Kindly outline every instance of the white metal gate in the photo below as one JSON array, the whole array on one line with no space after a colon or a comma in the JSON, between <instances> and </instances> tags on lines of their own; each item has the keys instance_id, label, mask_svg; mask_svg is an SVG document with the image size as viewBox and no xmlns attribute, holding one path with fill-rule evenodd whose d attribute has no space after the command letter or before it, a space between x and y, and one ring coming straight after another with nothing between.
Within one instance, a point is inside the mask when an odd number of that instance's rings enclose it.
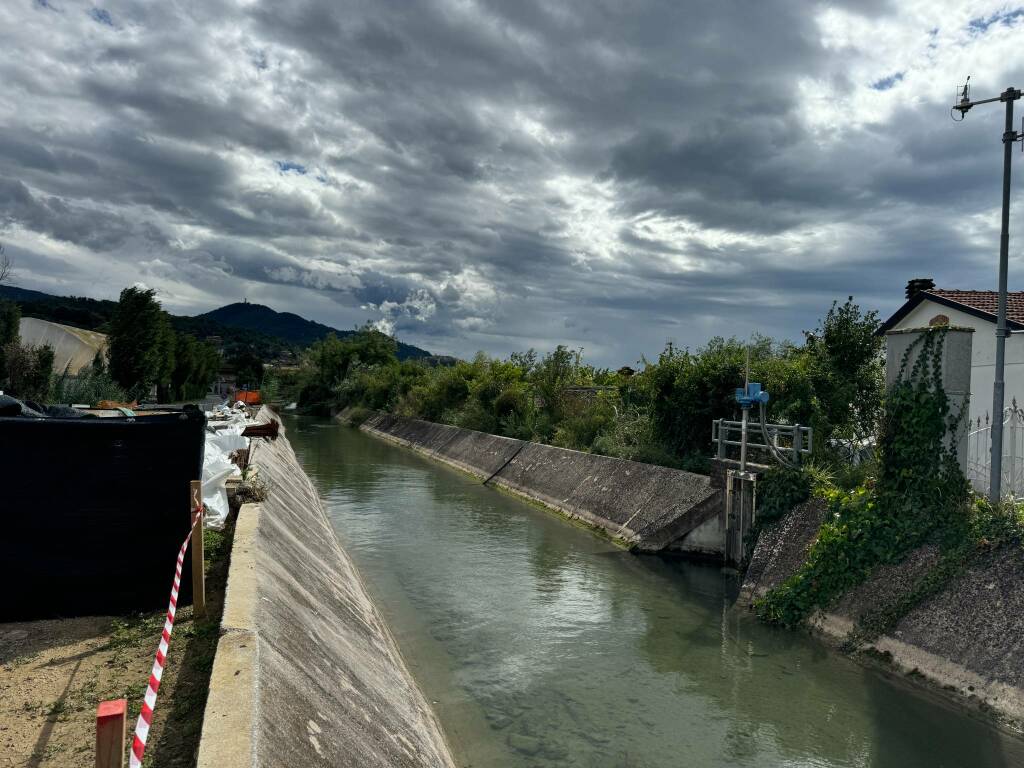
<instances>
[{"instance_id":1,"label":"white metal gate","mask_svg":"<svg viewBox=\"0 0 1024 768\"><path fill-rule=\"evenodd\" d=\"M1014 399L1011 405L1003 410L1003 437L1002 492L1017 497L1024 497L1024 412ZM988 494L990 483L991 451L991 422L988 414L983 418L979 417L971 426L968 437L968 478L975 489L982 494Z\"/></svg>"}]
</instances>

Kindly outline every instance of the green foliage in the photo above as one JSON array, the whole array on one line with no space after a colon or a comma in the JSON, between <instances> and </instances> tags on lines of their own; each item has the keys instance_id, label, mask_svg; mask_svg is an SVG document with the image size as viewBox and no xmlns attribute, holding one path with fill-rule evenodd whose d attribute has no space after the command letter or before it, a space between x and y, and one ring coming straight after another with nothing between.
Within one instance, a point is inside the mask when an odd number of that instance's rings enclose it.
<instances>
[{"instance_id":1,"label":"green foliage","mask_svg":"<svg viewBox=\"0 0 1024 768\"><path fill-rule=\"evenodd\" d=\"M278 403L281 399L282 387L280 377L269 371L263 375L263 382L260 389L261 395L261 399L263 403Z\"/></svg>"},{"instance_id":2,"label":"green foliage","mask_svg":"<svg viewBox=\"0 0 1024 768\"><path fill-rule=\"evenodd\" d=\"M655 363L646 362L639 375L626 368L617 373L586 364L581 351L560 345L544 356L532 350L501 360L478 354L473 360L433 366L427 361L396 362L392 340L367 326L346 340L330 336L313 345L304 356L296 381L288 386L303 409L330 413L357 405L506 436L550 443L574 449L698 471L708 471L711 424L715 418L736 417L735 389L743 384L746 359L750 351L751 379L759 381L771 392L770 416L774 422L806 424L838 423L840 408L834 406L827 391L844 377L859 383L838 400L856 396L859 423L869 421L879 395L866 382L875 382L880 368L875 337L865 332L877 319L849 302L841 307L834 306L803 348L757 336L750 344L736 339L715 338L694 352L668 345ZM842 336L854 332L857 342L850 346ZM823 416L820 403L833 409Z\"/></svg>"},{"instance_id":3,"label":"green foliage","mask_svg":"<svg viewBox=\"0 0 1024 768\"><path fill-rule=\"evenodd\" d=\"M19 327L21 315L18 305L9 301L0 301L0 382L4 381L7 377L6 349L8 345L16 343L19 337Z\"/></svg>"},{"instance_id":4,"label":"green foliage","mask_svg":"<svg viewBox=\"0 0 1024 768\"><path fill-rule=\"evenodd\" d=\"M21 317L21 313L18 305L13 302L7 301L0 301L0 346L4 346L18 339L19 335L19 325Z\"/></svg>"},{"instance_id":5,"label":"green foliage","mask_svg":"<svg viewBox=\"0 0 1024 768\"><path fill-rule=\"evenodd\" d=\"M579 450L587 450L614 425L616 418L616 407L617 395L601 392L595 395L572 398L563 398L560 420L551 441L553 445Z\"/></svg>"},{"instance_id":6,"label":"green foliage","mask_svg":"<svg viewBox=\"0 0 1024 768\"><path fill-rule=\"evenodd\" d=\"M777 519L791 511L794 507L810 498L812 487L812 478L806 470L778 466L770 469L757 478L757 516L759 521L765 522Z\"/></svg>"},{"instance_id":7,"label":"green foliage","mask_svg":"<svg viewBox=\"0 0 1024 768\"><path fill-rule=\"evenodd\" d=\"M208 343L198 341L188 334L177 334L174 340L174 366L171 372L167 399L174 401L192 400L204 397L217 377L221 362L221 357L217 350Z\"/></svg>"},{"instance_id":8,"label":"green foliage","mask_svg":"<svg viewBox=\"0 0 1024 768\"><path fill-rule=\"evenodd\" d=\"M907 613L926 599L942 590L955 578L961 574L980 556L997 548L1010 544L1019 545L1024 535L1024 507L1018 501L1008 501L993 507L985 497L976 496L966 510L966 514L959 519L961 525L952 527L944 538L944 549L937 563L892 604L870 611L859 619L845 646L852 651L861 645L891 631Z\"/></svg>"},{"instance_id":9,"label":"green foliage","mask_svg":"<svg viewBox=\"0 0 1024 768\"><path fill-rule=\"evenodd\" d=\"M220 365L220 355L212 346L189 335L175 333L168 315L162 310L153 290L133 286L122 291L109 325L109 375L123 390L127 400L140 400L148 396L152 387L156 385L159 399L166 402L200 398L206 394L217 375Z\"/></svg>"},{"instance_id":10,"label":"green foliage","mask_svg":"<svg viewBox=\"0 0 1024 768\"><path fill-rule=\"evenodd\" d=\"M832 515L822 526L803 566L789 579L757 603L761 618L791 626L800 622L815 609L825 607L844 592L863 581L877 566L899 561L905 553L934 537L947 544L963 539L968 484L959 468L953 441L963 414L952 412L948 398L941 385L941 350L946 328L927 331L907 352L899 380L887 391L879 449L878 483L848 492L834 488L825 495ZM918 356L908 372L907 367L913 352Z\"/></svg>"},{"instance_id":11,"label":"green foliage","mask_svg":"<svg viewBox=\"0 0 1024 768\"><path fill-rule=\"evenodd\" d=\"M738 414L734 393L744 382L746 354L750 351L750 379L761 383L772 395L771 412L775 420L790 423L811 424L813 409L813 395L807 373L807 358L800 349L788 344L779 344L765 337L756 337L749 345L734 338L728 339L717 337L695 352L677 349L670 344L662 354L656 366L650 366L638 377L646 380L656 426L665 444L677 454L706 453L713 419L735 418Z\"/></svg>"},{"instance_id":12,"label":"green foliage","mask_svg":"<svg viewBox=\"0 0 1024 768\"><path fill-rule=\"evenodd\" d=\"M167 323L153 290L133 286L123 290L110 323L109 340L109 370L115 381L134 399L141 399L148 396L152 386L158 383L166 371L166 364L160 355L167 350Z\"/></svg>"},{"instance_id":13,"label":"green foliage","mask_svg":"<svg viewBox=\"0 0 1024 768\"><path fill-rule=\"evenodd\" d=\"M49 398L54 359L54 350L46 345L40 346L22 345L14 340L3 347L3 355L5 366L5 377L0 388L10 395L39 404L45 404Z\"/></svg>"},{"instance_id":14,"label":"green foliage","mask_svg":"<svg viewBox=\"0 0 1024 768\"><path fill-rule=\"evenodd\" d=\"M397 341L367 324L343 340L332 334L313 344L306 353L303 362L305 379L298 396L298 405L313 409L325 410L331 407L344 407L352 397L351 393L343 393L342 403L336 402L337 389L349 376L350 371L354 372L362 368L378 368L382 370L398 364L397 355Z\"/></svg>"},{"instance_id":15,"label":"green foliage","mask_svg":"<svg viewBox=\"0 0 1024 768\"><path fill-rule=\"evenodd\" d=\"M68 375L66 372L57 378L53 387L51 401L55 403L93 405L105 399L124 403L128 396L106 371L88 367L75 376Z\"/></svg>"},{"instance_id":16,"label":"green foliage","mask_svg":"<svg viewBox=\"0 0 1024 768\"><path fill-rule=\"evenodd\" d=\"M263 379L264 369L263 360L250 349L240 349L226 359L227 365L234 370L239 389L259 389Z\"/></svg>"},{"instance_id":17,"label":"green foliage","mask_svg":"<svg viewBox=\"0 0 1024 768\"><path fill-rule=\"evenodd\" d=\"M884 377L882 350L884 339L876 333L879 323L877 312L863 313L850 296L844 304L834 303L818 329L806 334L805 348L808 359L808 372L814 395L816 435L820 446L825 446L831 437L854 441L874 434L881 407Z\"/></svg>"}]
</instances>

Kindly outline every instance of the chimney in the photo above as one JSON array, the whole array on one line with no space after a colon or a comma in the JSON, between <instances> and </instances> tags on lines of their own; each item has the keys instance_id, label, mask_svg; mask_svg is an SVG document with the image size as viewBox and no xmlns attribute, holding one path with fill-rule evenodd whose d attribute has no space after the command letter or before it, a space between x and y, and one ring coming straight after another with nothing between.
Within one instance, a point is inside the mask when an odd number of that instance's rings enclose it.
<instances>
[{"instance_id":1,"label":"chimney","mask_svg":"<svg viewBox=\"0 0 1024 768\"><path fill-rule=\"evenodd\" d=\"M906 288L906 300L913 298L917 293L924 291L929 291L935 287L934 281L930 278L915 278L908 281Z\"/></svg>"}]
</instances>

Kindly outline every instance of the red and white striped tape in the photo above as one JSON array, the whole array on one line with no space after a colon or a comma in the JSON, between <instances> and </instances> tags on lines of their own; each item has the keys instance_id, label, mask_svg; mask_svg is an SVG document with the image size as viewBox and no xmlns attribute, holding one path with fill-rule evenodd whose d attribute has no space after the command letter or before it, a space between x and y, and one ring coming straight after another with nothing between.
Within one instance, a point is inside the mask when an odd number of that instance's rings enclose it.
<instances>
[{"instance_id":1,"label":"red and white striped tape","mask_svg":"<svg viewBox=\"0 0 1024 768\"><path fill-rule=\"evenodd\" d=\"M136 726L129 761L130 768L141 768L143 756L159 689L174 622L183 564L186 551L192 536L203 517L203 508L201 504L193 511L193 524L178 553L167 615L141 710Z\"/></svg>"}]
</instances>

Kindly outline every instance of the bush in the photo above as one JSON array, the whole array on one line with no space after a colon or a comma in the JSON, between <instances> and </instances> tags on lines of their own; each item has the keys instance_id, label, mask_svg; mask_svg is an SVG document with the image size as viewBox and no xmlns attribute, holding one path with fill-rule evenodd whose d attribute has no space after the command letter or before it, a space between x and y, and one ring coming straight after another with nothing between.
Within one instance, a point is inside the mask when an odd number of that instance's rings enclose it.
<instances>
[{"instance_id":1,"label":"bush","mask_svg":"<svg viewBox=\"0 0 1024 768\"><path fill-rule=\"evenodd\" d=\"M49 400L53 370L54 350L46 345L41 346L23 345L16 341L7 344L2 350L6 369L6 384L3 388L7 394L42 405Z\"/></svg>"},{"instance_id":2,"label":"bush","mask_svg":"<svg viewBox=\"0 0 1024 768\"><path fill-rule=\"evenodd\" d=\"M777 519L786 514L799 504L810 498L812 486L810 473L804 470L778 466L770 469L761 475L757 481L757 519L764 522Z\"/></svg>"},{"instance_id":3,"label":"bush","mask_svg":"<svg viewBox=\"0 0 1024 768\"><path fill-rule=\"evenodd\" d=\"M118 402L129 402L127 393L117 384L109 374L101 369L91 368L84 368L78 375L72 376L65 373L54 382L52 401L56 403L67 404L77 403L81 404L94 405L101 401L106 400Z\"/></svg>"},{"instance_id":4,"label":"bush","mask_svg":"<svg viewBox=\"0 0 1024 768\"><path fill-rule=\"evenodd\" d=\"M666 446L679 455L694 454L707 455L713 419L738 417L735 390L744 382L746 354L750 349L751 381L759 381L772 395L771 413L776 420L788 423L811 424L813 414L813 395L806 372L806 359L800 350L787 344L778 344L767 338L756 338L750 346L734 338L728 340L718 337L693 353L669 345L656 364L649 366L640 376L647 380L651 407L657 433Z\"/></svg>"}]
</instances>

